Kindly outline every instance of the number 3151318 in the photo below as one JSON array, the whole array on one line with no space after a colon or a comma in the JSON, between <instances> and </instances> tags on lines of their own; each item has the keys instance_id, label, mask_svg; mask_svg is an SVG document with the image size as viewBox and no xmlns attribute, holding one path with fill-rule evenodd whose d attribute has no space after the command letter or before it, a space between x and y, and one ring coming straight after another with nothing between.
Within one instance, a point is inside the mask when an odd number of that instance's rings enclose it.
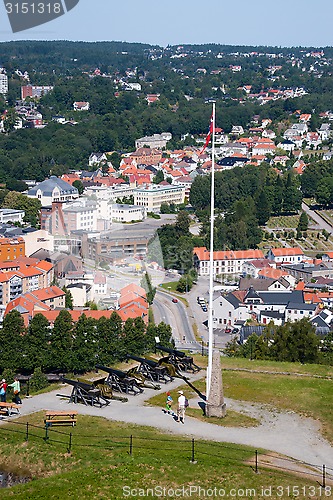
<instances>
[{"instance_id":1,"label":"number 3151318","mask_svg":"<svg viewBox=\"0 0 333 500\"><path fill-rule=\"evenodd\" d=\"M62 14L62 3L57 3L43 2L39 1L37 2L25 2L21 3L15 2L8 2L5 4L6 10L8 14Z\"/></svg>"}]
</instances>

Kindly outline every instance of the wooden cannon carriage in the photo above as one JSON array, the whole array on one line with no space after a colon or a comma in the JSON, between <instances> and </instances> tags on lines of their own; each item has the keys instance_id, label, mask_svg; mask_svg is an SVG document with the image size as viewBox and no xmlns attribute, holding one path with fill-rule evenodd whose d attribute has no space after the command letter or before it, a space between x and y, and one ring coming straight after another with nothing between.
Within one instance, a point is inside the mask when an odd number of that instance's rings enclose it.
<instances>
[{"instance_id":1,"label":"wooden cannon carriage","mask_svg":"<svg viewBox=\"0 0 333 500\"><path fill-rule=\"evenodd\" d=\"M127 354L126 357L131 360L138 361L140 364L138 368L137 367L137 372L140 373L148 380L155 383L155 382L160 383L160 382L167 383L173 380L173 377L176 375L174 367L170 364L163 362L161 365L159 361L149 358L144 358L133 355Z\"/></svg>"},{"instance_id":2,"label":"wooden cannon carriage","mask_svg":"<svg viewBox=\"0 0 333 500\"><path fill-rule=\"evenodd\" d=\"M126 372L116 369L97 364L96 368L108 373L108 375L105 381L105 384L114 390L123 393L129 394L136 395L143 392L142 383L139 382L136 377L130 375Z\"/></svg>"},{"instance_id":3,"label":"wooden cannon carriage","mask_svg":"<svg viewBox=\"0 0 333 500\"><path fill-rule=\"evenodd\" d=\"M106 406L111 402L101 394L101 390L97 388L94 384L77 380L73 380L65 378L62 378L62 382L69 384L73 387L72 392L69 398L69 403L75 403L75 404L80 402L88 406L88 405L101 407Z\"/></svg>"},{"instance_id":4,"label":"wooden cannon carriage","mask_svg":"<svg viewBox=\"0 0 333 500\"><path fill-rule=\"evenodd\" d=\"M156 348L161 351L169 354L166 358L162 358L165 362L173 365L177 371L190 372L194 373L199 372L201 368L194 363L193 357L187 356L184 352L157 344Z\"/></svg>"}]
</instances>

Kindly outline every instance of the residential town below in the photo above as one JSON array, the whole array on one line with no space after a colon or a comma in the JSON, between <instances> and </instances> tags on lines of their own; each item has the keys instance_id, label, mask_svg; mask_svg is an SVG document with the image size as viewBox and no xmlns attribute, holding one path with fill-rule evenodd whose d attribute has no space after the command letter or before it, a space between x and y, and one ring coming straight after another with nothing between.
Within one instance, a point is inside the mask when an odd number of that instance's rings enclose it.
<instances>
[{"instance_id":1,"label":"residential town below","mask_svg":"<svg viewBox=\"0 0 333 500\"><path fill-rule=\"evenodd\" d=\"M27 223L25 211L8 204L0 212L0 247L1 319L13 309L20 311L27 324L38 311L44 314L52 324L58 311L65 308L66 294L70 292L73 302L73 320L84 310L86 315L107 315L115 308L123 318L140 317L148 322L148 304L145 290L138 284L128 285L129 280L139 281L145 271L154 272L159 284L163 280L164 264L150 250L151 242L164 221L161 215L184 209L191 213L198 241L203 239L204 216L200 219L198 212L206 208L207 200L193 208L190 204L193 182L198 192L203 191L198 179L208 179L212 169L211 149L206 147L206 136L198 126L195 134L188 123L188 128L178 127L179 138L161 125L131 141L134 147L89 151L81 166L61 169L54 158L49 159L48 175L42 181L31 178L23 180L28 188L23 195L40 203L39 220L35 228ZM227 131L221 128L218 114L215 130L215 171L219 174L244 171L248 168L268 170L264 198L270 197L271 212L299 212L301 205L300 185L303 174L313 167L313 160L330 165L332 140L331 124L333 117L331 110L309 112L307 98L312 92L304 85L283 85L293 70L313 79L325 78L325 68L331 61L329 53L322 50L267 52L199 52L193 48L179 46L162 50L152 47L145 53L151 63L169 61L172 66L173 77L181 81L193 79L198 85L205 81L227 81L208 88L213 97L206 96L205 101L232 102L256 111L245 121L241 113L233 114ZM257 247L268 216L259 229L253 248L238 250L237 244L225 246L237 249L214 252L214 277L224 288L230 281L238 284L232 291L217 292L214 302L214 327L219 328L239 328L247 324L266 325L272 321L275 325L307 317L319 328L330 329L330 296L333 277L331 252L325 249L315 258L305 251L301 243L277 237L265 252ZM15 134L34 127L40 135L51 126L61 135L77 129L91 116L107 116L104 105L97 110L96 99L78 88L65 101L54 97L63 91L55 78L41 85L25 70L16 69L12 75L3 67L0 72L0 93L7 99L13 77L21 98L11 99L13 109L4 111L0 124L0 132ZM168 108L175 116L180 108L179 99L174 102L156 82L151 84L147 72L128 67L122 72L83 68L80 74L91 86L112 85L112 107L123 100L142 105L141 113L154 112L155 107ZM200 277L209 276L209 250L196 244L193 251L193 264ZM247 81L250 61L256 68L263 63L265 84ZM284 187L295 203L272 200L273 176L282 191ZM233 207L234 195L231 189L229 207L217 210L218 223ZM194 106L198 97L189 91L182 96L183 105ZM279 113L274 114L274 106L282 103L284 120ZM91 303L99 305L98 312L88 309ZM195 61L194 69L186 61ZM65 113L52 112L61 108Z\"/></svg>"},{"instance_id":2,"label":"residential town below","mask_svg":"<svg viewBox=\"0 0 333 500\"><path fill-rule=\"evenodd\" d=\"M246 325L253 325L258 333L262 332L263 328L269 324L279 326L288 321L292 322L307 318L323 336L330 331L333 318L332 310L333 302L333 252L324 253L321 259L312 259L306 256L300 248L293 248L271 248L266 256L259 250L233 251L220 251L214 252L214 267L215 291L213 306L213 324L216 329L240 329ZM205 248L194 248L194 264L198 271L199 276L208 275L210 270L210 252ZM224 285L216 286L219 281Z\"/></svg>"}]
</instances>

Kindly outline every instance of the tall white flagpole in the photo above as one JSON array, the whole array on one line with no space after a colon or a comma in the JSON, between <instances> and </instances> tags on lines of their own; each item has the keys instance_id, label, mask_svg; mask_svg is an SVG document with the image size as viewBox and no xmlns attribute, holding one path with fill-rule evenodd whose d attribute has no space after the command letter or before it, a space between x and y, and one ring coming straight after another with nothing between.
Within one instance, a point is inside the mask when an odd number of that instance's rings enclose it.
<instances>
[{"instance_id":1,"label":"tall white flagpole","mask_svg":"<svg viewBox=\"0 0 333 500\"><path fill-rule=\"evenodd\" d=\"M213 256L214 248L214 204L215 182L215 110L215 102L213 102L212 121L212 156L211 179L211 201L210 224L210 259L209 264L210 268L209 277L209 297L208 320L209 332L208 343L209 341L208 350L208 361L206 385L206 401L208 401L210 391L212 370L213 346L213 290L214 260Z\"/></svg>"}]
</instances>

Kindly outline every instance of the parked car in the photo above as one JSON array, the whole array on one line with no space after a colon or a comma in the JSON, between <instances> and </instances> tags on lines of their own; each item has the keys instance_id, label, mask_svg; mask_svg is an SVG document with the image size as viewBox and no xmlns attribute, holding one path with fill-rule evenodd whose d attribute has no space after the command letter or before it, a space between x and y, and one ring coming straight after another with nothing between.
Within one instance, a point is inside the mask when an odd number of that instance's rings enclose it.
<instances>
[{"instance_id":1,"label":"parked car","mask_svg":"<svg viewBox=\"0 0 333 500\"><path fill-rule=\"evenodd\" d=\"M178 303L178 299L177 298L173 298L172 301L174 303Z\"/></svg>"},{"instance_id":2,"label":"parked car","mask_svg":"<svg viewBox=\"0 0 333 500\"><path fill-rule=\"evenodd\" d=\"M204 306L203 308L202 306L202 311L205 312L207 312L208 311L206 306Z\"/></svg>"},{"instance_id":3,"label":"parked car","mask_svg":"<svg viewBox=\"0 0 333 500\"><path fill-rule=\"evenodd\" d=\"M235 328L232 330L232 334L236 334L239 333L239 328Z\"/></svg>"},{"instance_id":4,"label":"parked car","mask_svg":"<svg viewBox=\"0 0 333 500\"><path fill-rule=\"evenodd\" d=\"M226 328L225 329L225 333L228 334L232 333L232 329L228 327Z\"/></svg>"}]
</instances>

